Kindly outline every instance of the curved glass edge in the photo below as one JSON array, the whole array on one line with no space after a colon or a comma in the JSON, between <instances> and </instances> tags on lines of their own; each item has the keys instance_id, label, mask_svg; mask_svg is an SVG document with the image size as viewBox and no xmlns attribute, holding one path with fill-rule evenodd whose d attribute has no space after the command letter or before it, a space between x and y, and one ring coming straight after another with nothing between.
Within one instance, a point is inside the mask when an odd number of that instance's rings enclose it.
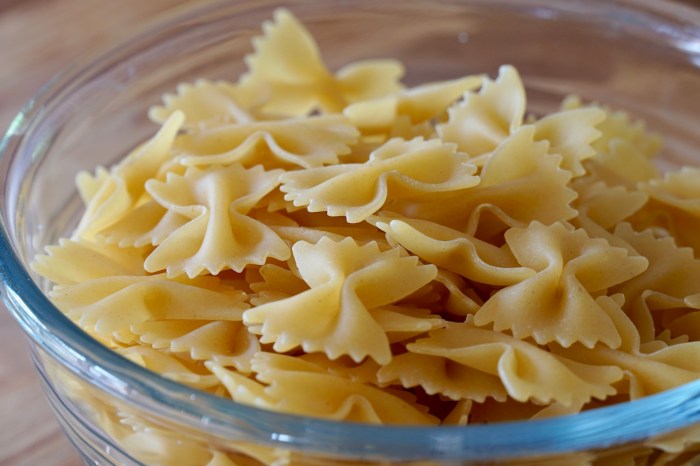
<instances>
[{"instance_id":1,"label":"curved glass edge","mask_svg":"<svg viewBox=\"0 0 700 466\"><path fill-rule=\"evenodd\" d=\"M8 249L5 236L0 236L0 270L3 275L5 290L5 302L23 329L50 355L80 377L104 391L141 409L186 425L202 428L222 438L232 438L311 451L345 455L365 459L393 452L401 459L485 460L497 456L501 459L606 448L613 445L629 443L670 432L700 421L700 380L672 390L631 402L552 419L459 427L445 427L378 426L314 419L263 410L199 391L161 377L127 360L92 339L53 307L42 293L22 300L20 294L25 287L36 288L31 278Z\"/></svg>"},{"instance_id":2,"label":"curved glass edge","mask_svg":"<svg viewBox=\"0 0 700 466\"><path fill-rule=\"evenodd\" d=\"M481 460L497 457L503 459L516 457L598 449L657 436L700 422L700 380L669 391L631 402L552 419L461 427L408 427L378 426L314 419L263 410L204 393L161 377L129 361L92 339L55 308L36 285L16 254L7 227L7 218L1 218L0 250L0 277L3 283L3 300L24 331L50 355L77 375L109 394L145 410L195 428L203 428L215 435L304 450L366 458L394 453L391 458L411 459ZM91 62L86 59L69 69L46 85L15 119L0 144L0 163L8 164L28 126L39 116L47 102L55 99ZM228 3L220 1L191 10L181 10L161 21L158 31L144 33L114 48L103 62L145 39L153 39L162 31L193 14L204 14ZM623 4L642 9L649 4L641 0L626 0Z\"/></svg>"},{"instance_id":3,"label":"curved glass edge","mask_svg":"<svg viewBox=\"0 0 700 466\"><path fill-rule=\"evenodd\" d=\"M93 428L77 415L59 392L49 376L35 346L30 353L37 369L39 381L43 391L62 429L75 449L87 464L111 465L115 466L128 464L137 466L142 464L121 449L113 445L113 441L102 432Z\"/></svg>"}]
</instances>

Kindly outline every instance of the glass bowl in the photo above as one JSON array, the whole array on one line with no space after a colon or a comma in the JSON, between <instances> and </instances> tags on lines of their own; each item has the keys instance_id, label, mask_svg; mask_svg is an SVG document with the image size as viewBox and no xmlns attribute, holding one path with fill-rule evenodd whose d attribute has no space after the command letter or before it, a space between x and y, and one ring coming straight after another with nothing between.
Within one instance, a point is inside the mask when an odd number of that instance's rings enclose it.
<instances>
[{"instance_id":1,"label":"glass bowl","mask_svg":"<svg viewBox=\"0 0 700 466\"><path fill-rule=\"evenodd\" d=\"M273 15L274 1L246 1L199 4L179 11L99 56L81 61L45 86L15 119L0 145L0 171L4 184L1 203L0 269L5 303L30 338L31 348L45 391L62 426L88 464L266 465L395 464L446 465L530 464L537 465L699 464L700 452L700 381L632 402L553 419L460 427L391 427L332 422L270 412L209 395L165 379L130 362L96 342L60 313L45 297L46 284L28 269L33 256L75 227L82 206L72 179L79 170L112 163L154 131L145 110L178 84L201 77L234 80L244 69L243 56L250 51L250 39L259 33L260 24ZM408 85L484 72L495 75L500 64L511 63L520 70L529 94L529 109L535 113L551 111L570 93L630 111L667 139L662 162L671 166L700 162L700 12L675 3L639 0L599 1L570 0L358 1L289 1L287 4L317 39L331 70L357 59L392 56L406 63Z\"/></svg>"}]
</instances>

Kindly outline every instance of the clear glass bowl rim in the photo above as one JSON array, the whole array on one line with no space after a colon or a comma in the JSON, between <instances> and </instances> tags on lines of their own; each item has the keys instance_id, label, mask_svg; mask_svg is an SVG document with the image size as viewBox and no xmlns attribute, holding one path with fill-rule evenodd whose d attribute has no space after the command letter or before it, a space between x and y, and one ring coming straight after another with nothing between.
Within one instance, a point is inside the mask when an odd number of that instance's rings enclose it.
<instances>
[{"instance_id":1,"label":"clear glass bowl rim","mask_svg":"<svg viewBox=\"0 0 700 466\"><path fill-rule=\"evenodd\" d=\"M598 449L648 439L700 422L700 380L666 392L625 403L552 419L459 427L412 427L380 426L330 421L272 412L213 396L163 378L129 361L92 339L55 308L35 283L15 250L8 222L7 195L5 190L2 195L2 210L0 244L0 273L5 303L23 329L39 347L70 370L106 392L137 407L192 429L201 429L220 438L237 439L351 458L398 458L404 460L475 460L500 459ZM5 177L13 158L35 155L21 152L22 141L32 136L32 130L60 100L61 96L102 66L148 43L187 19L213 13L231 2L221 1L179 9L146 27L138 34L101 53L86 57L54 78L31 99L13 121L0 144L0 169ZM669 19L688 26L682 31L683 39L695 44L700 55L700 11L671 2L653 2L645 0L623 0L610 5L604 0L589 2L582 0L471 0L471 3L489 3L531 8L542 7L582 11L591 6L630 13L615 16L614 21L628 22L636 27L657 27Z\"/></svg>"}]
</instances>

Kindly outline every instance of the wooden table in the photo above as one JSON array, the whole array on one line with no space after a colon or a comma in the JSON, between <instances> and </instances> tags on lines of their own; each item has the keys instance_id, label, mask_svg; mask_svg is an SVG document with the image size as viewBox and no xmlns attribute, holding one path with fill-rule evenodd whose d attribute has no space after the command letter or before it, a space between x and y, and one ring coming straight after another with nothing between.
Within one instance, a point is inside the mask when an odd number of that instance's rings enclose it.
<instances>
[{"instance_id":1,"label":"wooden table","mask_svg":"<svg viewBox=\"0 0 700 466\"><path fill-rule=\"evenodd\" d=\"M0 109L0 131L4 132L13 117L36 90L54 74L90 48L102 46L129 33L138 24L149 20L160 13L185 2L185 0L0 0ZM0 466L71 466L81 464L80 459L54 419L41 390L29 356L26 339L8 312L0 306Z\"/></svg>"}]
</instances>

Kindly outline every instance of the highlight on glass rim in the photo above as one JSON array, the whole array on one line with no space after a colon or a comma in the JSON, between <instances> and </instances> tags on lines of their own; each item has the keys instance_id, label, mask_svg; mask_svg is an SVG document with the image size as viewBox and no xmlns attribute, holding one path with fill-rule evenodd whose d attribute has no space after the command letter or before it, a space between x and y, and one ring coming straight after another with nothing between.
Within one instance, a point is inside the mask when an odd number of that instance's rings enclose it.
<instances>
[{"instance_id":1,"label":"highlight on glass rim","mask_svg":"<svg viewBox=\"0 0 700 466\"><path fill-rule=\"evenodd\" d=\"M87 167L75 177L84 212L75 230L34 258L31 269L52 283L48 296L57 308L99 342L139 365L179 383L266 410L343 422L408 426L467 426L551 418L633 401L700 379L700 231L697 202L700 168L687 166L663 173L654 161L664 151L662 138L632 114L572 94L555 112L540 115L529 111L526 90L516 67L504 63L495 75L477 74L406 87L404 64L393 58L359 60L332 71L323 61L323 48L289 9L280 9L264 24L245 60L247 71L232 81L202 79L181 84L145 110L154 125L153 135L112 166ZM97 414L98 422L131 456L147 464L266 465L296 464L292 451L243 443L232 451L173 434L127 406L117 406L67 376L67 385ZM628 450L618 464L679 465L699 460L700 425L673 439ZM645 457L651 447L662 452Z\"/></svg>"}]
</instances>

